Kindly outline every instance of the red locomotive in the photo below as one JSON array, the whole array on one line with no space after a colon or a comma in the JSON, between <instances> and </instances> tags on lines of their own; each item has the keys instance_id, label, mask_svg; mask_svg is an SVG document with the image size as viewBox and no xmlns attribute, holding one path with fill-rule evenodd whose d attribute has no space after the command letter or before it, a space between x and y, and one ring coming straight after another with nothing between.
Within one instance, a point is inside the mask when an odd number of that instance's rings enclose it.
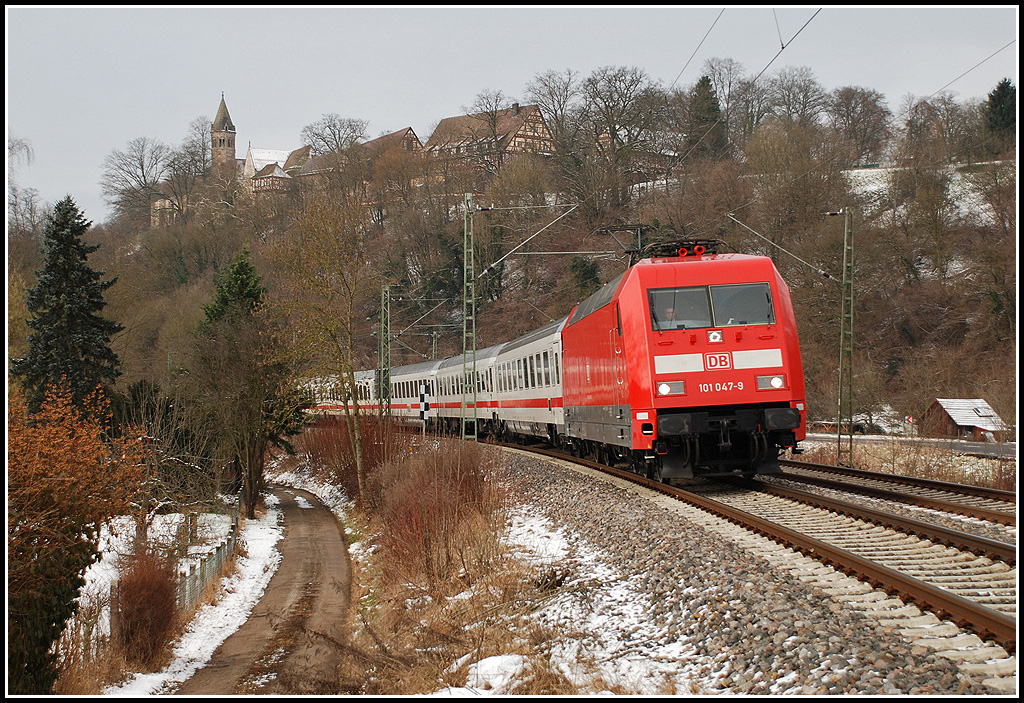
<instances>
[{"instance_id":1,"label":"red locomotive","mask_svg":"<svg viewBox=\"0 0 1024 703\"><path fill-rule=\"evenodd\" d=\"M806 437L805 389L794 315L788 288L769 257L718 253L702 244L690 244L644 258L580 304L566 318L512 341L478 351L472 360L461 356L390 369L391 413L400 419L458 430L465 419L473 420L478 435L492 434L503 438L533 436L607 463L626 462L634 470L662 480L702 475L747 474L777 470L778 453ZM374 371L356 374L364 409L376 411Z\"/></svg>"},{"instance_id":2,"label":"red locomotive","mask_svg":"<svg viewBox=\"0 0 1024 703\"><path fill-rule=\"evenodd\" d=\"M806 434L805 389L794 315L788 288L769 257L711 253L700 244L643 260L575 308L562 331L565 427L567 442L578 452L596 454L600 459L629 460L634 469L661 478L775 471L780 448L794 447Z\"/></svg>"}]
</instances>

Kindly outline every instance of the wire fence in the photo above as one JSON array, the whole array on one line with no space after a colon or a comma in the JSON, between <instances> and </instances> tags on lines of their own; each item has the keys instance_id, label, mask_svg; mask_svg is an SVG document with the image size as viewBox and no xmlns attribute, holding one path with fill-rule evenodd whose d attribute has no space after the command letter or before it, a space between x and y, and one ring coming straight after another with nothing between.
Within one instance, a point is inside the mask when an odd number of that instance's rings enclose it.
<instances>
[{"instance_id":1,"label":"wire fence","mask_svg":"<svg viewBox=\"0 0 1024 703\"><path fill-rule=\"evenodd\" d=\"M226 563L235 556L238 541L239 518L243 495L239 493L233 509L231 525L227 537L214 548L204 552L190 554L188 558L180 562L177 602L180 613L184 615L193 612L209 586L222 575ZM188 528L192 532L195 528L195 523L190 521Z\"/></svg>"},{"instance_id":2,"label":"wire fence","mask_svg":"<svg viewBox=\"0 0 1024 703\"><path fill-rule=\"evenodd\" d=\"M167 552L178 563L178 572L176 601L179 617L187 620L195 612L208 588L222 576L226 565L235 555L238 547L240 512L244 495L240 491L229 513L231 522L226 536L214 546L193 546L197 538L198 514L191 513L179 524L174 546ZM120 638L123 625L120 609L120 582L117 578L110 583L109 610L109 634L114 641Z\"/></svg>"}]
</instances>

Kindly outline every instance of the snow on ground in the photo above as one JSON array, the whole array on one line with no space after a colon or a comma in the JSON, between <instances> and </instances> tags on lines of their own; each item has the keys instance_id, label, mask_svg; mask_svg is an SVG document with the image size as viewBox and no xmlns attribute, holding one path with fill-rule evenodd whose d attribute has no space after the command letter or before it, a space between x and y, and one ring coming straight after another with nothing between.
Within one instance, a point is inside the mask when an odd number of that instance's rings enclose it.
<instances>
[{"instance_id":1,"label":"snow on ground","mask_svg":"<svg viewBox=\"0 0 1024 703\"><path fill-rule=\"evenodd\" d=\"M209 661L217 647L231 634L243 625L278 567L281 557L276 545L283 532L276 496L266 494L265 501L268 509L262 517L244 522L239 536L244 543L247 555L236 560L236 572L221 581L221 594L215 603L200 608L173 651L171 663L160 672L136 675L127 682L106 688L103 695L150 695L165 692L169 686L185 681Z\"/></svg>"},{"instance_id":2,"label":"snow on ground","mask_svg":"<svg viewBox=\"0 0 1024 703\"><path fill-rule=\"evenodd\" d=\"M585 690L597 680L623 687L638 694L653 695L669 690L688 691L692 678L684 664L691 648L650 622L651 602L638 586L640 576L626 578L608 565L598 552L579 542L571 543L563 531L526 506L512 516L507 541L518 557L538 567L571 568L572 578L563 585L562 594L531 616L539 622L573 634L552 645L550 664L570 681ZM506 695L528 663L522 655L496 655L471 663L465 686L445 688L431 694L436 696ZM581 597L571 586L586 584L585 597ZM611 690L594 692L611 695ZM452 670L467 662L459 661Z\"/></svg>"},{"instance_id":3,"label":"snow on ground","mask_svg":"<svg viewBox=\"0 0 1024 703\"><path fill-rule=\"evenodd\" d=\"M571 681L584 688L597 677L647 696L667 690L688 691L693 681L699 690L712 683L703 681L686 665L692 648L686 642L670 636L650 621L651 604L637 582L640 576L627 577L616 572L600 554L586 544L570 540L565 533L529 506L522 506L511 518L507 540L515 555L534 566L568 570L572 575L559 596L533 615L539 622L580 634L553 644L550 663ZM222 596L216 604L203 606L174 650L174 659L161 673L136 675L130 682L104 690L109 695L142 695L160 693L173 684L185 680L206 663L223 640L243 624L278 566L281 557L275 546L282 533L275 497L267 495L268 513L259 520L246 522L241 533L249 554L238 561L238 572L222 581ZM522 655L510 654L457 662L452 668L469 663L466 685L446 688L427 695L442 696L503 695L528 664ZM315 480L301 470L286 471L271 467L267 480L310 491L342 518L352 503L337 487ZM580 598L570 586L586 583L586 599ZM114 568L106 560L95 566L97 570ZM355 543L349 547L354 556L359 554L361 544ZM309 507L308 502L297 496L300 507Z\"/></svg>"},{"instance_id":4,"label":"snow on ground","mask_svg":"<svg viewBox=\"0 0 1024 703\"><path fill-rule=\"evenodd\" d=\"M640 694L658 694L670 679L677 690L687 690L689 677L680 665L687 659L690 647L651 622L652 604L648 595L639 585L642 575L626 576L616 572L599 553L584 543L575 543L571 548L561 529L554 528L545 518L521 514L514 518L508 541L519 545L533 561L572 562L573 581L588 584L586 601L574 596L570 589L535 615L542 621L584 633L583 639L567 639L555 645L551 662L573 683L584 687L593 676L593 671L579 669L580 655L597 664L597 674L606 681L617 683Z\"/></svg>"},{"instance_id":5,"label":"snow on ground","mask_svg":"<svg viewBox=\"0 0 1024 703\"><path fill-rule=\"evenodd\" d=\"M540 622L582 634L577 640L569 637L553 645L551 662L565 677L584 688L598 674L605 682L618 684L641 694L656 694L665 690L688 691L692 681L701 689L704 682L685 665L692 648L654 625L648 616L651 604L636 583L637 577L626 577L609 566L600 553L579 542L571 542L565 533L527 505L512 516L507 541L520 558L538 567L570 568L572 579L566 585L587 584L585 601L569 588L533 616ZM279 564L281 557L275 546L283 533L275 497L267 494L267 514L243 525L241 536L248 554L237 562L237 572L223 580L219 600L200 609L174 650L172 662L161 672L136 675L126 683L105 689L106 695L135 695L160 694L173 684L186 680L209 660L216 648L245 622ZM521 655L498 655L470 663L465 686L443 689L428 695L502 695L527 664ZM270 470L269 480L310 491L342 518L351 503L338 488L312 479L301 471ZM113 560L106 559L93 567L90 578L94 584L117 573ZM155 530L174 531L174 523L155 525ZM361 545L354 543L349 550L357 556ZM127 533L127 523L114 533ZM581 666L580 661L593 662L592 667ZM117 542L107 534L108 545ZM469 661L458 661L454 668Z\"/></svg>"}]
</instances>

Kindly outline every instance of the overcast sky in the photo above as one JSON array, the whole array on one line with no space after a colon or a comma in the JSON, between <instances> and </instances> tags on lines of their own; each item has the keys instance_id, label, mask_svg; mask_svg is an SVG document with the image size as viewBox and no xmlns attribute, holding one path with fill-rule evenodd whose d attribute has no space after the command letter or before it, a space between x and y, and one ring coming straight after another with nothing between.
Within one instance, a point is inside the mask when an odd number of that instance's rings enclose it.
<instances>
[{"instance_id":1,"label":"overcast sky","mask_svg":"<svg viewBox=\"0 0 1024 703\"><path fill-rule=\"evenodd\" d=\"M663 85L693 86L707 58L730 58L740 63L748 76L789 66L808 66L827 90L852 84L880 91L896 113L904 96L926 97L946 87L961 99L983 99L1004 76L1018 84L1017 6L954 8L824 7L762 8L722 7L422 8L64 8L7 6L7 134L30 141L35 161L17 166L17 185L36 189L50 205L70 193L92 221L103 222L110 214L98 187L105 156L141 135L177 146L196 116L214 117L223 91L237 132L238 158L244 158L246 147L296 149L302 128L328 112L368 120L370 137L411 126L424 143L440 118L461 114L485 88L519 99L538 72L570 68L584 76L603 66L638 66Z\"/></svg>"}]
</instances>

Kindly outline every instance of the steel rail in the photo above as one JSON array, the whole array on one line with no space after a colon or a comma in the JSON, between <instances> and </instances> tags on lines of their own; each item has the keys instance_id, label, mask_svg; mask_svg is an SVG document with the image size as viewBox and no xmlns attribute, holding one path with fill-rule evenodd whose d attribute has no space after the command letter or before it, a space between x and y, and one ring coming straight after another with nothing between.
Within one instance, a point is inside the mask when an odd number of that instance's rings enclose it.
<instances>
[{"instance_id":1,"label":"steel rail","mask_svg":"<svg viewBox=\"0 0 1024 703\"><path fill-rule=\"evenodd\" d=\"M1016 644L1016 618L1009 616L837 547L710 499L690 494L677 497L772 539L777 539L809 556L832 566L838 570L865 581L891 594L896 594L934 612L941 617L947 617L959 626L970 629L983 639L992 639L1009 652L1014 652Z\"/></svg>"},{"instance_id":2,"label":"steel rail","mask_svg":"<svg viewBox=\"0 0 1024 703\"><path fill-rule=\"evenodd\" d=\"M859 519L863 519L939 543L1015 565L1016 559L1016 545L995 540L919 520L786 487L777 486L756 478L749 480L758 490L802 503Z\"/></svg>"},{"instance_id":3,"label":"steel rail","mask_svg":"<svg viewBox=\"0 0 1024 703\"><path fill-rule=\"evenodd\" d=\"M1016 514L998 511L987 508L946 501L868 486L848 484L819 477L798 475L784 472L780 474L771 474L775 478L779 478L816 485L826 488L860 494L872 497L900 502L981 519L1012 526L1017 526Z\"/></svg>"},{"instance_id":4,"label":"steel rail","mask_svg":"<svg viewBox=\"0 0 1024 703\"><path fill-rule=\"evenodd\" d=\"M681 500L775 541L780 542L853 577L861 579L891 595L897 595L954 622L957 626L969 629L983 639L994 641L1012 654L1015 650L1017 622L1015 618L954 594L910 576L798 532L711 499L643 477L630 471L606 466L598 463L534 447L502 445L543 455L584 466L646 487Z\"/></svg>"},{"instance_id":5,"label":"steel rail","mask_svg":"<svg viewBox=\"0 0 1024 703\"><path fill-rule=\"evenodd\" d=\"M929 479L903 476L859 469L807 462L789 459L779 459L779 465L788 465L821 471L908 485L923 488L928 488L966 495L971 495L1016 504L1016 492L963 484L957 484Z\"/></svg>"}]
</instances>

